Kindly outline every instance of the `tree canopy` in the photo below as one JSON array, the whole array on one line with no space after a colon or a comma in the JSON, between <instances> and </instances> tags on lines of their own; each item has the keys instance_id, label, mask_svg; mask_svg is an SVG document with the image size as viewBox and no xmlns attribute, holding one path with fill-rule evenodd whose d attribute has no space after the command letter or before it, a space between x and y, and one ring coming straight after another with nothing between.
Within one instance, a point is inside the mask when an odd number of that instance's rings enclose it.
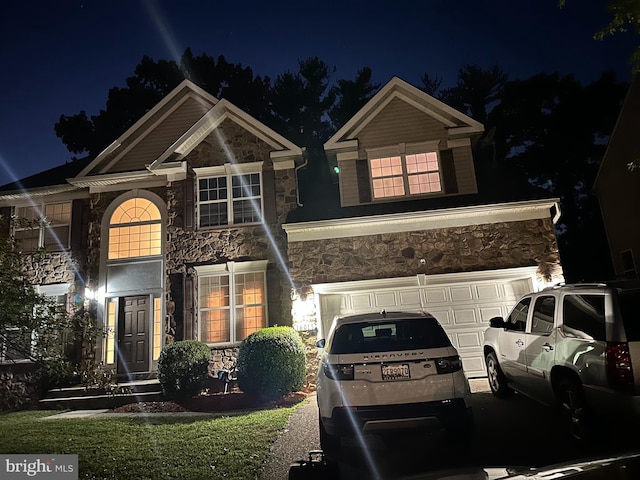
<instances>
[{"instance_id":1,"label":"tree canopy","mask_svg":"<svg viewBox=\"0 0 640 480\"><path fill-rule=\"evenodd\" d=\"M518 188L524 183L548 190L561 199L563 219L558 231L562 259L570 278L577 280L607 276L610 265L598 207L591 187L628 86L607 73L585 86L572 76L555 73L541 73L528 79L509 79L507 74L498 64L487 67L467 63L459 69L455 85L443 87L441 77L424 74L421 79L423 90L485 125L485 133L474 154L478 179L486 179L491 188ZM353 79L338 78L336 68L315 57L299 60L296 71L287 71L272 79L255 75L250 67L228 62L224 56L195 55L187 48L179 63L144 57L124 86L109 89L105 110L90 116L84 111L68 116L62 115L55 126L56 132L72 153L95 155L127 129L186 77L218 98L226 98L293 142L307 149L309 164L301 174L301 182L312 198L332 187L322 144L350 119L379 89L380 85L372 82L373 71L367 66L360 68ZM587 251L590 257L603 258L599 267L587 266L578 257Z\"/></svg>"}]
</instances>

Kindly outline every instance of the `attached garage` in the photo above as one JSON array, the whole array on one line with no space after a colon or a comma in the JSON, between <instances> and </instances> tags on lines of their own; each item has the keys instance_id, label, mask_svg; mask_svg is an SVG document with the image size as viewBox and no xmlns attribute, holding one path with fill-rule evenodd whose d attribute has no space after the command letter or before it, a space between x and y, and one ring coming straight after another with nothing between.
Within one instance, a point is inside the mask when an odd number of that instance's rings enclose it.
<instances>
[{"instance_id":1,"label":"attached garage","mask_svg":"<svg viewBox=\"0 0 640 480\"><path fill-rule=\"evenodd\" d=\"M509 269L434 275L419 275L411 277L319 284L312 285L316 296L316 308L319 313L318 337L325 336L335 315L383 311L419 311L423 309L438 319L462 357L465 371L470 378L486 376L482 347L484 330L488 327L489 319L495 316L506 316L521 295L536 288L536 267L521 267Z\"/></svg>"}]
</instances>

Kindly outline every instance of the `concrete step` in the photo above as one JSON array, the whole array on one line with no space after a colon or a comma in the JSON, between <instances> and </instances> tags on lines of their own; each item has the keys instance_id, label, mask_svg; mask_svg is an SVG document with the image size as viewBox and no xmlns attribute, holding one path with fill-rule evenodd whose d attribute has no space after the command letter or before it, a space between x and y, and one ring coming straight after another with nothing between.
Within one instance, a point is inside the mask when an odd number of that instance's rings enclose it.
<instances>
[{"instance_id":1,"label":"concrete step","mask_svg":"<svg viewBox=\"0 0 640 480\"><path fill-rule=\"evenodd\" d=\"M108 393L101 389L87 389L82 386L50 390L45 397L38 401L39 409L97 409L114 408L131 403L159 401L166 401L158 379L118 383L118 387L123 387L122 393Z\"/></svg>"}]
</instances>

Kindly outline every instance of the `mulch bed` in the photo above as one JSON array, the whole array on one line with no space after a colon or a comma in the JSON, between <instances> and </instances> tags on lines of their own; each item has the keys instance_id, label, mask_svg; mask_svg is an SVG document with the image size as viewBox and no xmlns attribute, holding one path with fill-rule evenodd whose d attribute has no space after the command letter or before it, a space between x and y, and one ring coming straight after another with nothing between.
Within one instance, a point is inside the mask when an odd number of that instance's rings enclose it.
<instances>
[{"instance_id":1,"label":"mulch bed","mask_svg":"<svg viewBox=\"0 0 640 480\"><path fill-rule=\"evenodd\" d=\"M143 402L128 404L109 411L115 413L134 413L138 412L151 413L186 412L223 412L264 408L277 408L293 406L308 397L309 392L295 392L275 401L262 402L239 390L235 389L227 393L212 393L202 394L194 398L178 402L169 401L163 402Z\"/></svg>"}]
</instances>

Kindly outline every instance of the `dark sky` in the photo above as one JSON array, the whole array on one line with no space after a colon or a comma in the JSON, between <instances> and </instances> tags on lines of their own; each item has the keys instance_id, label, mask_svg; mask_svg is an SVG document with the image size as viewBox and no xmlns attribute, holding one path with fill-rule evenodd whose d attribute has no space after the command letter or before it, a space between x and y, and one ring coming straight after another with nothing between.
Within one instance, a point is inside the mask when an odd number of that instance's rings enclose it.
<instances>
[{"instance_id":1,"label":"dark sky","mask_svg":"<svg viewBox=\"0 0 640 480\"><path fill-rule=\"evenodd\" d=\"M375 82L383 84L395 75L417 86L423 73L442 77L444 87L454 83L459 67L472 62L485 68L498 63L512 78L527 78L539 72L573 74L585 84L597 78L603 71L613 70L621 80L630 80L629 58L635 40L630 34L595 42L591 36L609 21L605 0L569 0L564 10L557 7L557 0L326 0L313 2L217 0L1 0L0 17L0 185L64 163L73 157L54 133L54 125L61 114L72 115L85 110L89 116L104 108L109 88L123 85L143 56L177 61L188 46L194 54L223 55L229 61L251 67L256 74L273 78L286 71L297 71L297 60L315 56L336 68L335 78L352 78L361 66L372 67Z\"/></svg>"}]
</instances>

